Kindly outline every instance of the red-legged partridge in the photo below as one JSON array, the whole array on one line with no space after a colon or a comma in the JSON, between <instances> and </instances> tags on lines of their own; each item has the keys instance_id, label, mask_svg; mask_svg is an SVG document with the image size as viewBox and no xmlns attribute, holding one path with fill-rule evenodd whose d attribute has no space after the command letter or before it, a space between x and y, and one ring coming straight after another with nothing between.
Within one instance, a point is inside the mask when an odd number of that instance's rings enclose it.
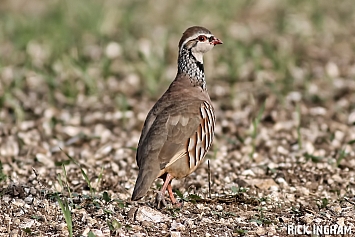
<instances>
[{"instance_id":1,"label":"red-legged partridge","mask_svg":"<svg viewBox=\"0 0 355 237\"><path fill-rule=\"evenodd\" d=\"M164 179L164 184L156 199L159 209L161 204L165 205L164 194L167 188L172 203L177 204L173 194L171 184L173 178L179 179L185 177L194 171L202 163L207 152L211 146L214 136L215 116L211 101L207 91L205 77L203 62L203 54L209 51L217 44L222 44L222 41L216 38L208 29L198 26L194 26L187 29L180 40L179 44L178 71L175 79L164 94L156 103L148 114L143 127L137 150L136 158L139 169L139 173L136 182L132 196L132 200L137 200L141 198L145 195L156 178L160 178Z\"/></svg>"}]
</instances>

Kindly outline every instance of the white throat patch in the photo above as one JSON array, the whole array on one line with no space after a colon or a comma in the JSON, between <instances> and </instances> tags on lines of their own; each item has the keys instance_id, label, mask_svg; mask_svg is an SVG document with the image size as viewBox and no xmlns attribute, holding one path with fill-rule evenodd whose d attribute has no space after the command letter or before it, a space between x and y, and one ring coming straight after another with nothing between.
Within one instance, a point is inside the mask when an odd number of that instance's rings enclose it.
<instances>
[{"instance_id":1,"label":"white throat patch","mask_svg":"<svg viewBox=\"0 0 355 237\"><path fill-rule=\"evenodd\" d=\"M202 65L203 63L203 53L197 52L192 52L192 54L195 58L195 59L201 63Z\"/></svg>"}]
</instances>

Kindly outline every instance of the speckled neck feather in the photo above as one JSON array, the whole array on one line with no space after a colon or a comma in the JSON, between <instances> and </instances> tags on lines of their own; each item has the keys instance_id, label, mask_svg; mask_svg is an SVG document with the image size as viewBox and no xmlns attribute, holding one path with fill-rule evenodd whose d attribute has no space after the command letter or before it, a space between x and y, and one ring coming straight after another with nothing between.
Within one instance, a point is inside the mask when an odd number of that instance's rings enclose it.
<instances>
[{"instance_id":1,"label":"speckled neck feather","mask_svg":"<svg viewBox=\"0 0 355 237\"><path fill-rule=\"evenodd\" d=\"M198 61L193 55L191 51L191 49L182 48L178 59L178 73L186 73L190 78L191 83L195 86L200 86L203 90L207 90L206 85L204 69L203 63Z\"/></svg>"}]
</instances>

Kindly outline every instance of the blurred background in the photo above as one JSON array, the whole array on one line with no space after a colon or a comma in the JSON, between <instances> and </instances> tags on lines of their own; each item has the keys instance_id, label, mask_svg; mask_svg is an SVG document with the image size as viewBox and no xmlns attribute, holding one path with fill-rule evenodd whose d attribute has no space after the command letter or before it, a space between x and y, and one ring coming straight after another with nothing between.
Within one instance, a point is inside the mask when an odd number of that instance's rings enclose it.
<instances>
[{"instance_id":1,"label":"blurred background","mask_svg":"<svg viewBox=\"0 0 355 237\"><path fill-rule=\"evenodd\" d=\"M273 97L272 106L287 106L288 101L299 101L326 107L332 111L331 116L345 122L348 117L337 112L349 113L355 109L354 88L355 64L354 56L355 34L354 3L349 0L338 2L310 1L282 1L278 0L264 1L229 0L225 1L134 1L130 0L44 1L3 0L0 7L0 122L11 123L39 117L49 106L79 109L121 110L142 110L136 101L155 101L164 91L176 74L177 44L183 31L191 25L201 25L211 30L215 35L223 40L224 44L205 57L208 87L212 97L221 108L242 109L264 100L269 96ZM336 103L334 107L329 107L329 103ZM144 113L149 109L144 105Z\"/></svg>"}]
</instances>

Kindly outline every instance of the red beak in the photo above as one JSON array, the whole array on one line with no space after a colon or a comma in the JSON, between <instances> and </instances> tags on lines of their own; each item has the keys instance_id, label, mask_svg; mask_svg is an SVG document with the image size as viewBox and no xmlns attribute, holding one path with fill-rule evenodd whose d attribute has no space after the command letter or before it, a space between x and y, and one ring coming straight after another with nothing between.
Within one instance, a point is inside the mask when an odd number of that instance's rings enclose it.
<instances>
[{"instance_id":1,"label":"red beak","mask_svg":"<svg viewBox=\"0 0 355 237\"><path fill-rule=\"evenodd\" d=\"M223 44L223 42L219 39L214 37L212 41L211 40L211 44L215 45L219 44Z\"/></svg>"}]
</instances>

